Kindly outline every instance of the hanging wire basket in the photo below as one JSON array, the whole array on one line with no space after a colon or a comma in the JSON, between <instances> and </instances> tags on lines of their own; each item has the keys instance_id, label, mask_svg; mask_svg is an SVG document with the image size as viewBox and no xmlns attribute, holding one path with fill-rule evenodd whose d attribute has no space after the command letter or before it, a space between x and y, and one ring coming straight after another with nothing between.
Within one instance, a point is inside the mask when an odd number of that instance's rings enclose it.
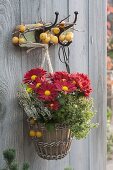
<instances>
[{"instance_id":1,"label":"hanging wire basket","mask_svg":"<svg viewBox=\"0 0 113 170\"><path fill-rule=\"evenodd\" d=\"M54 129L50 131L50 129L49 131L45 125L46 124L42 124L38 123L40 124L30 125L29 123L30 130L38 131L42 133L42 136L38 138L39 137L32 137L33 143L34 141L35 148L37 152L37 153L41 158L49 160L55 160L63 158L67 155L70 149L71 144L72 140L72 135L70 130L69 127L65 126L66 125L55 124Z\"/></svg>"}]
</instances>

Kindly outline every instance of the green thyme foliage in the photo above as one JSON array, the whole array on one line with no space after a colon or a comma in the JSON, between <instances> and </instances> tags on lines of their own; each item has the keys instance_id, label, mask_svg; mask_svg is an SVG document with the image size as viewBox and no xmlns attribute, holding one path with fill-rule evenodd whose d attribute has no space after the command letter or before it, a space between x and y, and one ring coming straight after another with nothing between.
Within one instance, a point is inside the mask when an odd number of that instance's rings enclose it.
<instances>
[{"instance_id":1,"label":"green thyme foliage","mask_svg":"<svg viewBox=\"0 0 113 170\"><path fill-rule=\"evenodd\" d=\"M18 164L17 163L15 159L16 155L16 153L14 149L8 149L4 151L3 150L3 155L5 162L6 160L6 164L5 168L0 169L1 170L19 170ZM29 168L29 167L28 163L24 163L22 169L23 170L28 170Z\"/></svg>"},{"instance_id":2,"label":"green thyme foliage","mask_svg":"<svg viewBox=\"0 0 113 170\"><path fill-rule=\"evenodd\" d=\"M64 106L62 107L61 108L61 109L53 113L54 116L53 117L56 121L60 123L64 123L70 126L70 128L72 132L76 139L80 139L86 137L92 127L96 126L96 124L91 123L91 121L95 114L96 113L92 111L93 107L93 102L91 98L87 98L82 96L78 96L77 94L67 94L69 95L64 95L59 98L59 102Z\"/></svg>"}]
</instances>

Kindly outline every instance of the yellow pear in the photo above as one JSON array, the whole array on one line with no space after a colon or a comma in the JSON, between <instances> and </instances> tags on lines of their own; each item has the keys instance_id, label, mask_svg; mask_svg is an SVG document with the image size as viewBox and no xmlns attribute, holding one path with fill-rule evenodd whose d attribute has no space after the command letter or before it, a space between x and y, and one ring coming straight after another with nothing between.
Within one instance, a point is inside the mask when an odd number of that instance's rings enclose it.
<instances>
[{"instance_id":1,"label":"yellow pear","mask_svg":"<svg viewBox=\"0 0 113 170\"><path fill-rule=\"evenodd\" d=\"M67 32L67 34L72 36L73 39L74 35L73 32Z\"/></svg>"},{"instance_id":2,"label":"yellow pear","mask_svg":"<svg viewBox=\"0 0 113 170\"><path fill-rule=\"evenodd\" d=\"M56 27L52 29L52 32L55 34L59 34L60 30L59 27Z\"/></svg>"},{"instance_id":3,"label":"yellow pear","mask_svg":"<svg viewBox=\"0 0 113 170\"><path fill-rule=\"evenodd\" d=\"M58 44L58 37L56 36L52 36L51 39L50 39L53 44Z\"/></svg>"},{"instance_id":4,"label":"yellow pear","mask_svg":"<svg viewBox=\"0 0 113 170\"><path fill-rule=\"evenodd\" d=\"M45 40L47 37L47 33L41 33L40 36L40 40Z\"/></svg>"},{"instance_id":5,"label":"yellow pear","mask_svg":"<svg viewBox=\"0 0 113 170\"><path fill-rule=\"evenodd\" d=\"M19 44L23 44L27 42L26 41L25 38L21 37L19 39Z\"/></svg>"},{"instance_id":6,"label":"yellow pear","mask_svg":"<svg viewBox=\"0 0 113 170\"><path fill-rule=\"evenodd\" d=\"M16 45L17 44L19 43L19 38L17 37L13 37L12 39L12 43Z\"/></svg>"},{"instance_id":7,"label":"yellow pear","mask_svg":"<svg viewBox=\"0 0 113 170\"><path fill-rule=\"evenodd\" d=\"M59 39L62 43L65 39L65 36L66 35L62 34L59 36Z\"/></svg>"},{"instance_id":8,"label":"yellow pear","mask_svg":"<svg viewBox=\"0 0 113 170\"><path fill-rule=\"evenodd\" d=\"M71 41L73 40L73 36L70 34L66 34L65 39L65 40L70 42Z\"/></svg>"},{"instance_id":9,"label":"yellow pear","mask_svg":"<svg viewBox=\"0 0 113 170\"><path fill-rule=\"evenodd\" d=\"M30 130L29 135L31 137L35 137L36 135L35 131L34 130Z\"/></svg>"},{"instance_id":10,"label":"yellow pear","mask_svg":"<svg viewBox=\"0 0 113 170\"><path fill-rule=\"evenodd\" d=\"M64 28L65 26L65 21L62 21L59 25L60 28Z\"/></svg>"},{"instance_id":11,"label":"yellow pear","mask_svg":"<svg viewBox=\"0 0 113 170\"><path fill-rule=\"evenodd\" d=\"M43 43L48 44L49 44L50 40L50 39L49 35L47 38L43 40Z\"/></svg>"},{"instance_id":12,"label":"yellow pear","mask_svg":"<svg viewBox=\"0 0 113 170\"><path fill-rule=\"evenodd\" d=\"M26 29L25 25L20 25L19 27L19 31L23 33L23 31L24 33Z\"/></svg>"},{"instance_id":13,"label":"yellow pear","mask_svg":"<svg viewBox=\"0 0 113 170\"><path fill-rule=\"evenodd\" d=\"M42 138L42 132L38 131L36 133L36 137L40 138L41 136Z\"/></svg>"}]
</instances>

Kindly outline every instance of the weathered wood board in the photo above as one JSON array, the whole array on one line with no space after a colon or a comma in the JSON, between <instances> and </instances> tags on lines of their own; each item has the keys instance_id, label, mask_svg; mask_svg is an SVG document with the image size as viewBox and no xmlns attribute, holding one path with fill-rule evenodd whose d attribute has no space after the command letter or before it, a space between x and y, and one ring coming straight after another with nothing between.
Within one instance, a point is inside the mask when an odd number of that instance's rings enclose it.
<instances>
[{"instance_id":1,"label":"weathered wood board","mask_svg":"<svg viewBox=\"0 0 113 170\"><path fill-rule=\"evenodd\" d=\"M106 0L97 0L93 1L89 0L83 1L85 0L47 0L0 0L0 41L1 39L0 48L0 166L2 166L4 162L2 158L2 151L9 147L14 147L17 152L17 158L21 165L24 160L29 162L30 166L30 170L62 170L70 164L75 170L106 170L105 163L106 155L105 157L106 147L105 136L106 128L106 65L105 61L106 53L106 26L105 28L106 20ZM38 157L31 141L28 136L27 124L23 120L24 116L22 111L18 104L16 92L17 93L18 86L22 79L24 72L35 66L40 66L42 53L41 49L32 51L28 54L22 49L14 47L11 43L11 33L15 25L22 23L28 24L33 23L42 19L46 21L54 21L54 12L59 11L60 15L60 19L67 16L69 13L72 15L70 19L73 19L73 14L75 10L79 10L79 15L76 28L80 32L76 31L74 41L70 48L71 50L71 54L70 61L71 71L77 71L87 73L90 75L94 90L93 95L95 103L95 107L97 110L97 115L94 121L99 122L99 128L92 131L90 135L87 139L80 141L73 140L72 149L68 156L61 160L57 161L47 161ZM57 47L51 47L50 54L54 70L65 70L64 65L59 62Z\"/></svg>"}]
</instances>

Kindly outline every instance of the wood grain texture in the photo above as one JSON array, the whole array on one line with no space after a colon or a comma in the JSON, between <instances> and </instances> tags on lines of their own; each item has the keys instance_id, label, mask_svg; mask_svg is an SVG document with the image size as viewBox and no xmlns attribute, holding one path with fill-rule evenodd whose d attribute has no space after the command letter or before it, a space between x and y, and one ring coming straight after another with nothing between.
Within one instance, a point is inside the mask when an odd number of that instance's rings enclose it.
<instances>
[{"instance_id":1,"label":"wood grain texture","mask_svg":"<svg viewBox=\"0 0 113 170\"><path fill-rule=\"evenodd\" d=\"M82 0L47 0L0 0L0 37L1 41L0 48L0 166L4 163L1 157L2 151L8 147L14 147L17 151L17 158L19 162L28 161L30 165L30 170L64 170L64 168L70 164L75 170L105 170L105 134L106 128L105 124L106 106L106 88L105 57L106 53L105 46L105 36L106 32L105 27L106 20L105 5L106 7L105 0L97 0L93 1L87 0L86 1ZM69 20L73 20L73 13L75 10L79 11L79 15L76 27L79 32L76 31L74 40L70 48L71 52L70 59L71 72L79 71L80 72L89 73L91 78L94 90L93 96L95 100L95 107L98 112L95 121L101 123L98 129L92 131L90 137L85 140L79 141L74 140L70 154L63 159L58 161L50 161L44 160L38 157L31 140L28 136L28 127L24 118L24 124L23 121L23 113L18 105L16 96L18 85L21 81L24 73L33 67L40 66L43 54L41 49L37 49L27 54L25 49L15 48L11 43L11 33L15 25L22 23L26 24L33 23L42 19L45 21L54 21L54 12L59 11L60 15L59 20L65 17L70 13L72 15ZM55 70L65 70L65 66L59 62L58 55L58 47L50 47L50 55L54 69Z\"/></svg>"},{"instance_id":2,"label":"wood grain texture","mask_svg":"<svg viewBox=\"0 0 113 170\"><path fill-rule=\"evenodd\" d=\"M89 153L90 155L90 167L88 167L92 170L106 170L106 95L106 67L106 19L106 1L101 1L96 0L94 1L89 1L89 74L92 81L93 88L94 90L93 95L94 99L95 107L97 110L95 121L99 123L99 127L91 132L90 141Z\"/></svg>"},{"instance_id":3,"label":"wood grain texture","mask_svg":"<svg viewBox=\"0 0 113 170\"><path fill-rule=\"evenodd\" d=\"M39 20L45 15L44 12L46 8L45 7L45 0L32 0L34 1L28 0L22 0L20 1L21 15L21 23L27 24L32 23L34 23ZM26 122L26 118L24 115L24 129L23 134L24 132L24 159L29 162L30 166L30 169L35 170L35 169L38 170L38 169L42 170L46 170L47 165L47 161L45 161L42 159L38 157L33 144L31 140L28 135L28 126ZM37 49L32 51L27 54L25 49L22 49L22 68L21 68L23 73L21 74L23 74L28 70L34 67L38 67L41 63L41 57L42 53L41 49Z\"/></svg>"},{"instance_id":4,"label":"wood grain texture","mask_svg":"<svg viewBox=\"0 0 113 170\"><path fill-rule=\"evenodd\" d=\"M74 15L74 11L78 11L79 13L77 23L75 27L76 30L79 30L74 32L74 40L71 46L70 51L71 51L70 62L71 71L74 72L81 72L89 74L88 73L88 0L84 1L85 0L80 0L79 2L76 0L70 0L69 3L69 12L71 15L70 21L71 20L73 20ZM83 140L74 140L73 143L70 155L70 163L72 166L73 167L78 170L88 170L89 168L89 157L88 150L89 150L88 146L89 142L89 138L87 136L87 139Z\"/></svg>"},{"instance_id":5,"label":"wood grain texture","mask_svg":"<svg viewBox=\"0 0 113 170\"><path fill-rule=\"evenodd\" d=\"M21 69L21 59L20 61L21 55L20 50L14 47L11 42L12 31L15 26L16 25L20 23L19 0L14 0L16 1L10 0L1 0L0 3L0 37L1 41L0 46L0 165L1 167L3 163L2 158L2 152L3 150L8 148L9 147L13 147L16 149L17 153L17 158L20 163L23 161L23 125L22 121L23 117L20 110L19 106L18 106L16 94L18 85L21 79L21 73L20 75Z\"/></svg>"}]
</instances>

